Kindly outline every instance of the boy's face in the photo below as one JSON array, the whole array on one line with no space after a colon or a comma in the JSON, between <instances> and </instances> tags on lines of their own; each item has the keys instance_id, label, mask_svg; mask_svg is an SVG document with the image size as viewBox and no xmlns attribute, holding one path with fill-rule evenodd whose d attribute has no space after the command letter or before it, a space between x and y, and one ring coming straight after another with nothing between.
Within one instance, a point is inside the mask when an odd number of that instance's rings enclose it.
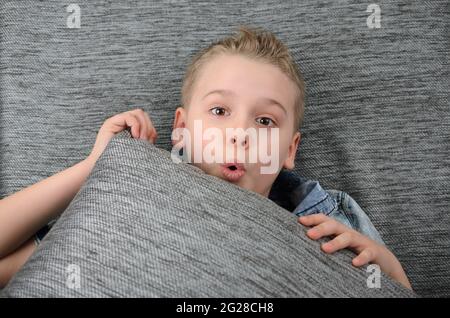
<instances>
[{"instance_id":1,"label":"boy's face","mask_svg":"<svg viewBox=\"0 0 450 318\"><path fill-rule=\"evenodd\" d=\"M224 54L216 57L201 67L200 73L192 89L190 105L177 108L175 113L174 128L186 128L192 137L189 145L191 162L207 173L223 179L267 197L273 183L282 167L292 170L298 144L300 140L300 133L294 130L294 105L296 94L295 84L275 66L241 56ZM204 148L213 142L216 149L211 151L217 155L220 148L223 153L223 161L209 163L203 157L200 163L194 159L194 144L197 140ZM262 173L261 167L270 165L258 156L256 161L250 159L250 152L257 148L256 152L277 156L276 166L271 173ZM222 132L223 137L214 139L210 134L209 139L203 133L210 127ZM237 160L237 153L245 154L245 163L231 167L232 163L241 162ZM258 131L257 139L242 131ZM226 133L238 128L242 128L241 132ZM267 138L262 138L261 130L267 132ZM180 140L173 140L174 145ZM278 128L278 135L274 132ZM201 131L202 135L195 134Z\"/></svg>"}]
</instances>

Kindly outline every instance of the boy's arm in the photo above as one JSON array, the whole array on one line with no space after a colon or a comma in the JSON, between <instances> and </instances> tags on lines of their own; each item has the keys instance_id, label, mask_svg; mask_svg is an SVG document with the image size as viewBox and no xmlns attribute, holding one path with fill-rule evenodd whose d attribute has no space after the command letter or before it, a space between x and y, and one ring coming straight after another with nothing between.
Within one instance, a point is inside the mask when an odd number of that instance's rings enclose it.
<instances>
[{"instance_id":1,"label":"boy's arm","mask_svg":"<svg viewBox=\"0 0 450 318\"><path fill-rule=\"evenodd\" d=\"M25 263L28 259L33 253L36 248L36 245L34 239L30 239L22 245L16 250L4 258L0 259L0 289L4 288L10 280Z\"/></svg>"},{"instance_id":2,"label":"boy's arm","mask_svg":"<svg viewBox=\"0 0 450 318\"><path fill-rule=\"evenodd\" d=\"M298 219L299 223L312 228L307 231L307 236L314 240L329 236L335 237L330 241L322 244L321 248L326 253L333 253L341 249L348 248L359 254L352 260L352 264L357 267L372 263L378 264L383 272L399 282L407 288L412 289L411 285L400 263L393 253L384 245L377 242L364 235L359 232L348 227L334 219L321 213L304 216Z\"/></svg>"},{"instance_id":3,"label":"boy's arm","mask_svg":"<svg viewBox=\"0 0 450 318\"><path fill-rule=\"evenodd\" d=\"M0 260L18 248L42 227L65 210L80 188L91 171L97 160L115 134L131 126L132 137L139 138L154 142L157 136L156 132L148 115L141 109L137 109L118 114L106 120L99 130L95 144L91 153L87 158L71 167L5 198L0 201Z\"/></svg>"},{"instance_id":4,"label":"boy's arm","mask_svg":"<svg viewBox=\"0 0 450 318\"><path fill-rule=\"evenodd\" d=\"M0 201L0 259L15 250L52 219L56 217L64 211L79 190L95 164L94 158L89 157L67 169L62 171L5 198Z\"/></svg>"}]
</instances>

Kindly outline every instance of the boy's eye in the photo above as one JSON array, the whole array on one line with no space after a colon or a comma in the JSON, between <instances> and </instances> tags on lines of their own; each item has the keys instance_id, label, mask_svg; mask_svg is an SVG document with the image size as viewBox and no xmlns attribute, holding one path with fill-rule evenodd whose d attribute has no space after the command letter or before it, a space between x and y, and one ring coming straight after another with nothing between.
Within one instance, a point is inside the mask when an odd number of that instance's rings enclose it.
<instances>
[{"instance_id":1,"label":"boy's eye","mask_svg":"<svg viewBox=\"0 0 450 318\"><path fill-rule=\"evenodd\" d=\"M211 109L210 108L210 112L214 115L219 116L229 115L229 113L222 107L215 107Z\"/></svg>"},{"instance_id":2,"label":"boy's eye","mask_svg":"<svg viewBox=\"0 0 450 318\"><path fill-rule=\"evenodd\" d=\"M266 117L259 117L256 119L257 123L258 123L265 126L275 126L275 122L270 118Z\"/></svg>"}]
</instances>

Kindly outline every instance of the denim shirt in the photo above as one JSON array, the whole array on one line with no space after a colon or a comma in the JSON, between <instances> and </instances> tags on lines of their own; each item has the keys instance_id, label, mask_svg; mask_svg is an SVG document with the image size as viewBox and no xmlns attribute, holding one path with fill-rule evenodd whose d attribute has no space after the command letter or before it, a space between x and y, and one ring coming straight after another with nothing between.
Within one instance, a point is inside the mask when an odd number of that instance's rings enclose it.
<instances>
[{"instance_id":1,"label":"denim shirt","mask_svg":"<svg viewBox=\"0 0 450 318\"><path fill-rule=\"evenodd\" d=\"M383 245L385 244L380 235L366 214L353 198L345 192L337 190L324 190L321 186L318 181L310 180L283 169L275 181L269 194L269 198L282 207L298 216L304 216L318 213L322 213L365 235Z\"/></svg>"}]
</instances>

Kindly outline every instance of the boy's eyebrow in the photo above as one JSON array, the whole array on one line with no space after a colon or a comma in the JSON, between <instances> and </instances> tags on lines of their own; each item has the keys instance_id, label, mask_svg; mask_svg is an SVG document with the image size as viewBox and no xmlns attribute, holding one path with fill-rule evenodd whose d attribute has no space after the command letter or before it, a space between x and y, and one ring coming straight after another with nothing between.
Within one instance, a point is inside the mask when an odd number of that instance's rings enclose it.
<instances>
[{"instance_id":1,"label":"boy's eyebrow","mask_svg":"<svg viewBox=\"0 0 450 318\"><path fill-rule=\"evenodd\" d=\"M215 93L224 96L229 96L233 97L236 96L236 93L230 90L218 89L211 91L205 95L203 96L202 100L206 98L208 96ZM282 104L275 100L274 99L262 97L258 100L269 105L274 105L280 107L287 116L287 112L285 108Z\"/></svg>"}]
</instances>

